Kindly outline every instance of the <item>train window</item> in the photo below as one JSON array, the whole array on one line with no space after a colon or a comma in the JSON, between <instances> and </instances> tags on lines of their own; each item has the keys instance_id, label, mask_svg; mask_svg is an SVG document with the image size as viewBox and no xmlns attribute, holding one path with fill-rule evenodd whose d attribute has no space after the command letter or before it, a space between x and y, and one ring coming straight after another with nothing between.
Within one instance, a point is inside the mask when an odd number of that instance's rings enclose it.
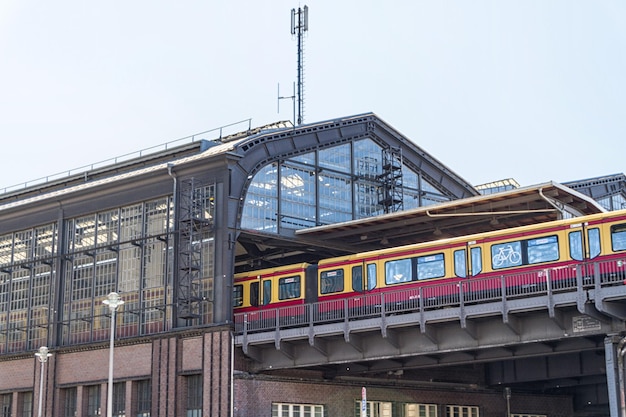
<instances>
[{"instance_id":1,"label":"train window","mask_svg":"<svg viewBox=\"0 0 626 417\"><path fill-rule=\"evenodd\" d=\"M376 268L376 264L372 263L367 265L367 290L371 290L375 288L376 288L377 277Z\"/></svg>"},{"instance_id":2,"label":"train window","mask_svg":"<svg viewBox=\"0 0 626 417\"><path fill-rule=\"evenodd\" d=\"M412 280L411 258L407 259L404 259L389 261L385 263L385 278L386 284L395 284L399 283L408 282Z\"/></svg>"},{"instance_id":3,"label":"train window","mask_svg":"<svg viewBox=\"0 0 626 417\"><path fill-rule=\"evenodd\" d=\"M342 269L338 269L330 271L325 271L320 274L320 290L322 294L326 294L340 292L344 291L344 278Z\"/></svg>"},{"instance_id":4,"label":"train window","mask_svg":"<svg viewBox=\"0 0 626 417\"><path fill-rule=\"evenodd\" d=\"M258 306L259 304L259 283L257 282L252 282L250 285L250 305L253 306Z\"/></svg>"},{"instance_id":5,"label":"train window","mask_svg":"<svg viewBox=\"0 0 626 417\"><path fill-rule=\"evenodd\" d=\"M559 249L557 236L547 236L539 238L527 240L527 247L528 263L533 264L558 260L559 258Z\"/></svg>"},{"instance_id":6,"label":"train window","mask_svg":"<svg viewBox=\"0 0 626 417\"><path fill-rule=\"evenodd\" d=\"M359 291L359 292L363 291L363 267L360 265L352 268L352 289L355 291Z\"/></svg>"},{"instance_id":7,"label":"train window","mask_svg":"<svg viewBox=\"0 0 626 417\"><path fill-rule=\"evenodd\" d=\"M233 289L233 307L238 307L243 305L243 285L235 285Z\"/></svg>"},{"instance_id":8,"label":"train window","mask_svg":"<svg viewBox=\"0 0 626 417\"><path fill-rule=\"evenodd\" d=\"M279 300L292 299L296 298L300 298L301 292L301 285L300 276L291 276L293 277L280 278L278 283L279 289Z\"/></svg>"},{"instance_id":9,"label":"train window","mask_svg":"<svg viewBox=\"0 0 626 417\"><path fill-rule=\"evenodd\" d=\"M470 275L475 276L482 272L482 251L481 247L474 247L470 250L472 266L471 267L472 273Z\"/></svg>"},{"instance_id":10,"label":"train window","mask_svg":"<svg viewBox=\"0 0 626 417\"><path fill-rule=\"evenodd\" d=\"M516 241L514 242L509 242L502 244L496 244L491 246L492 266L493 269L498 269L522 265L521 246L521 241Z\"/></svg>"},{"instance_id":11,"label":"train window","mask_svg":"<svg viewBox=\"0 0 626 417\"><path fill-rule=\"evenodd\" d=\"M611 226L611 237L612 247L613 251L621 251L626 250L626 224L615 225Z\"/></svg>"},{"instance_id":12,"label":"train window","mask_svg":"<svg viewBox=\"0 0 626 417\"><path fill-rule=\"evenodd\" d=\"M600 253L601 248L600 245L600 233L598 228L588 229L589 254L590 259L597 257Z\"/></svg>"},{"instance_id":13,"label":"train window","mask_svg":"<svg viewBox=\"0 0 626 417\"><path fill-rule=\"evenodd\" d=\"M443 277L445 274L444 254L437 254L433 255L419 257L417 259L417 276L419 280L429 279L434 278Z\"/></svg>"},{"instance_id":14,"label":"train window","mask_svg":"<svg viewBox=\"0 0 626 417\"><path fill-rule=\"evenodd\" d=\"M467 274L466 256L466 252L463 248L463 250L454 251L454 265L455 275L459 277L465 278Z\"/></svg>"},{"instance_id":15,"label":"train window","mask_svg":"<svg viewBox=\"0 0 626 417\"><path fill-rule=\"evenodd\" d=\"M263 281L263 305L268 305L271 301L271 293L272 281L268 279Z\"/></svg>"},{"instance_id":16,"label":"train window","mask_svg":"<svg viewBox=\"0 0 626 417\"><path fill-rule=\"evenodd\" d=\"M569 243L569 254L571 258L575 260L581 261L583 260L582 231L575 231L569 233L568 237Z\"/></svg>"}]
</instances>

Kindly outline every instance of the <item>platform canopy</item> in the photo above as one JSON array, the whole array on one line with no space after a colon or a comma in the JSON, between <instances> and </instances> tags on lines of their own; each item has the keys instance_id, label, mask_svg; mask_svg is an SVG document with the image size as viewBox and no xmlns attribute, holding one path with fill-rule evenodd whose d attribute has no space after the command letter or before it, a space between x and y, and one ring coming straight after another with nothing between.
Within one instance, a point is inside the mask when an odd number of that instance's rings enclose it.
<instances>
[{"instance_id":1,"label":"platform canopy","mask_svg":"<svg viewBox=\"0 0 626 417\"><path fill-rule=\"evenodd\" d=\"M482 196L472 197L434 205L352 221L297 230L292 238L284 236L267 236L246 232L240 238L241 242L258 245L266 258L274 256L278 259L292 258L304 261L320 258L427 241L544 222L575 216L598 213L606 211L591 198L558 183L550 182ZM269 253L266 248L273 248Z\"/></svg>"}]
</instances>

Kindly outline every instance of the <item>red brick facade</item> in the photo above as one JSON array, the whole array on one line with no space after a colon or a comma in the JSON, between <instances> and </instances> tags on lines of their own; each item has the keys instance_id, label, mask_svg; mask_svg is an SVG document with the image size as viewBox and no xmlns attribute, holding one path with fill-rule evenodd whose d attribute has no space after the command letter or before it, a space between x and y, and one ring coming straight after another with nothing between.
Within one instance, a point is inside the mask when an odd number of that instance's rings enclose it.
<instances>
[{"instance_id":1,"label":"red brick facade","mask_svg":"<svg viewBox=\"0 0 626 417\"><path fill-rule=\"evenodd\" d=\"M114 348L114 383L125 383L125 414L129 416L136 415L137 407L136 381L151 380L152 395L151 413L152 417L172 417L186 415L186 376L191 375L202 375L203 402L203 416L226 416L230 415L231 391L230 386L232 341L229 329L219 328L214 330L203 332L172 334L162 338L155 338L131 344L119 343ZM100 386L99 415L106 415L109 348L108 344L75 349L51 350L52 355L44 366L44 385L43 416L65 416L66 390L76 388L76 416L87 416L87 397L88 387ZM22 395L29 392L33 394L32 416L38 416L39 389L41 364L34 356L4 358L0 363L0 395L12 394L11 417L22 416Z\"/></svg>"}]
</instances>

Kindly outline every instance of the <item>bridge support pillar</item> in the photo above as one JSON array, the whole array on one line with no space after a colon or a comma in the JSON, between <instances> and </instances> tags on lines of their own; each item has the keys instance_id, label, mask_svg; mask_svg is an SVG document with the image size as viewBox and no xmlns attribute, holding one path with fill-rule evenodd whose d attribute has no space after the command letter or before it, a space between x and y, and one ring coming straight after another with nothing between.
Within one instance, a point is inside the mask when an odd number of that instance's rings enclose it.
<instances>
[{"instance_id":1,"label":"bridge support pillar","mask_svg":"<svg viewBox=\"0 0 626 417\"><path fill-rule=\"evenodd\" d=\"M624 395L624 388L620 383L620 372L623 376L624 369L619 369L619 364L621 361L619 358L622 352L625 339L618 335L609 335L604 339L605 349L606 372L610 415L612 417L626 417L622 415L622 399ZM623 377L621 382L623 383Z\"/></svg>"}]
</instances>

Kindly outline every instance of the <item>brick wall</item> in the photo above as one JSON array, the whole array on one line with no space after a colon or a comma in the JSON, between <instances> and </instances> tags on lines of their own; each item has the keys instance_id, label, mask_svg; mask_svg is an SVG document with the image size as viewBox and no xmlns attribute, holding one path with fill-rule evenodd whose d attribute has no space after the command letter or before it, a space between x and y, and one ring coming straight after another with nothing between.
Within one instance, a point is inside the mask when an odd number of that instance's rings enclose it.
<instances>
[{"instance_id":1,"label":"brick wall","mask_svg":"<svg viewBox=\"0 0 626 417\"><path fill-rule=\"evenodd\" d=\"M361 399L361 386L367 387L367 401L393 402L398 404L407 403L434 404L439 405L440 415L445 417L445 405L479 406L480 417L500 417L506 414L506 401L502 392L473 388L459 384L432 384L431 388L426 384L419 386L405 382L372 380L366 381L319 381L303 378L290 378L259 375L254 376L244 373L238 373L234 380L234 417L271 417L272 403L320 404L325 407L325 417L355 417L355 403ZM531 397L513 392L511 399L511 411L515 413L545 414L551 417L570 417L573 413L571 397L539 396L535 395Z\"/></svg>"}]
</instances>

